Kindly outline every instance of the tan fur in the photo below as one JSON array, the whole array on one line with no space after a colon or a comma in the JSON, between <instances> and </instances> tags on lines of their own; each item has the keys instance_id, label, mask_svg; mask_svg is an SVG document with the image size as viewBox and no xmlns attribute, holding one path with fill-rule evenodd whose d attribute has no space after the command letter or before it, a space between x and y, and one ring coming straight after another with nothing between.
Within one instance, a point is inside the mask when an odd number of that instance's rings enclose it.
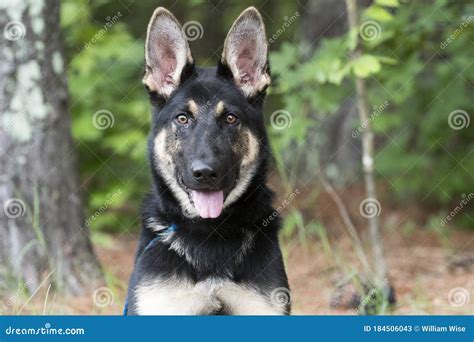
<instances>
[{"instance_id":1,"label":"tan fur","mask_svg":"<svg viewBox=\"0 0 474 342\"><path fill-rule=\"evenodd\" d=\"M188 217L195 217L198 215L196 210L190 201L187 194L178 183L175 177L175 166L172 157L173 150L179 150L179 141L168 142L168 133L166 129L162 129L155 138L155 144L154 153L156 162L166 183L173 192L180 203L184 214Z\"/></svg>"},{"instance_id":2,"label":"tan fur","mask_svg":"<svg viewBox=\"0 0 474 342\"><path fill-rule=\"evenodd\" d=\"M193 115L195 118L198 115L199 111L199 109L195 101L191 99L188 102L188 107L190 111Z\"/></svg>"},{"instance_id":3,"label":"tan fur","mask_svg":"<svg viewBox=\"0 0 474 342\"><path fill-rule=\"evenodd\" d=\"M224 279L212 278L196 283L184 279L169 278L171 279L150 281L138 286L134 294L136 298L137 306L137 311L139 315L194 315L198 314L205 315L210 314L222 308L226 309L233 315L280 315L284 314L284 308L272 303L269 297L247 286Z\"/></svg>"},{"instance_id":4,"label":"tan fur","mask_svg":"<svg viewBox=\"0 0 474 342\"><path fill-rule=\"evenodd\" d=\"M243 157L242 164L243 166L247 166L252 163L255 162L259 151L259 144L257 139L250 131L249 129L245 132L247 136L247 145L246 152Z\"/></svg>"},{"instance_id":5,"label":"tan fur","mask_svg":"<svg viewBox=\"0 0 474 342\"><path fill-rule=\"evenodd\" d=\"M242 160L240 168L239 177L236 186L231 190L224 203L224 207L228 206L235 202L244 192L247 188L256 170L256 163L259 150L259 144L257 138L248 129L242 132L240 143L233 149L238 153L242 153Z\"/></svg>"},{"instance_id":6,"label":"tan fur","mask_svg":"<svg viewBox=\"0 0 474 342\"><path fill-rule=\"evenodd\" d=\"M223 101L219 101L216 106L215 109L215 117L219 117L224 111L224 103Z\"/></svg>"},{"instance_id":7,"label":"tan fur","mask_svg":"<svg viewBox=\"0 0 474 342\"><path fill-rule=\"evenodd\" d=\"M204 282L198 285L185 280L176 279L172 279L152 281L138 287L135 292L137 304L137 313L140 315L196 315L210 313L220 308L220 304L213 297L212 293L213 289L208 287Z\"/></svg>"},{"instance_id":8,"label":"tan fur","mask_svg":"<svg viewBox=\"0 0 474 342\"><path fill-rule=\"evenodd\" d=\"M217 296L224 304L226 308L230 311L232 315L284 315L284 308L281 306L274 305L269 298L264 296L255 290L245 286L228 281L221 286L217 292Z\"/></svg>"},{"instance_id":9,"label":"tan fur","mask_svg":"<svg viewBox=\"0 0 474 342\"><path fill-rule=\"evenodd\" d=\"M183 213L188 217L195 217L198 215L196 210L190 201L187 194L178 183L174 176L175 172L175 167L172 158L173 153L179 150L180 144L179 140L168 139L168 133L166 129L162 129L155 138L155 156L157 163L166 182L177 198L183 209ZM226 198L223 207L226 208L237 200L243 194L250 182L256 170L256 163L259 150L259 146L257 138L247 129L242 132L241 137L241 142L235 147L235 151L242 154L242 162L240 167L239 178L235 186Z\"/></svg>"}]
</instances>

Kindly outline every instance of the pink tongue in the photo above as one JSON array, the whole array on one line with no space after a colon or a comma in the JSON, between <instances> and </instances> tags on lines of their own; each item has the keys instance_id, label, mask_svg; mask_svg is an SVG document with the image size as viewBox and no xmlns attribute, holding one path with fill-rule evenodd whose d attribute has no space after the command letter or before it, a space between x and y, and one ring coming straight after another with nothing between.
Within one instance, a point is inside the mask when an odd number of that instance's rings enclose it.
<instances>
[{"instance_id":1,"label":"pink tongue","mask_svg":"<svg viewBox=\"0 0 474 342\"><path fill-rule=\"evenodd\" d=\"M203 218L214 218L218 217L221 213L223 208L223 202L224 200L223 191L200 191L192 190L192 198L196 209L199 215Z\"/></svg>"}]
</instances>

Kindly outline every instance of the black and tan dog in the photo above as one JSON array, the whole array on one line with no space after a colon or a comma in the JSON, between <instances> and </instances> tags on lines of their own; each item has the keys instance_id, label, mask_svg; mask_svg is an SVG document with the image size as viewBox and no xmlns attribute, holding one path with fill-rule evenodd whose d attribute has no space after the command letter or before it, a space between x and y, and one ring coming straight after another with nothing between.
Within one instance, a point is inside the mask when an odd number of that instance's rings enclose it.
<instances>
[{"instance_id":1,"label":"black and tan dog","mask_svg":"<svg viewBox=\"0 0 474 342\"><path fill-rule=\"evenodd\" d=\"M277 236L279 225L277 218L264 226L267 218L275 215L272 206L272 193L265 184L270 151L262 113L265 91L270 83L266 37L262 16L253 6L244 11L233 24L225 41L222 57L216 68L196 68L184 32L176 19L167 9L157 8L149 23L146 44L146 68L144 83L149 91L153 112L153 122L149 140L149 154L154 184L153 189L144 202L142 231L133 272L129 286L126 313L130 315L179 314L290 314L290 305L288 284Z\"/></svg>"}]
</instances>

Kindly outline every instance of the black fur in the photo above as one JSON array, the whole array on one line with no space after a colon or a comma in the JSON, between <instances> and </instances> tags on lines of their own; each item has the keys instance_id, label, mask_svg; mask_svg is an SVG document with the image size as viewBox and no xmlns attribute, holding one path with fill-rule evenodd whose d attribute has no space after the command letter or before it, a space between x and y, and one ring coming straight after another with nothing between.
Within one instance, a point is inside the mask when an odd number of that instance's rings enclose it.
<instances>
[{"instance_id":1,"label":"black fur","mask_svg":"<svg viewBox=\"0 0 474 342\"><path fill-rule=\"evenodd\" d=\"M185 66L181 79L181 84L168 100L153 92L149 92L152 106L152 126L148 143L149 158L153 180L153 188L143 201L142 216L143 227L138 245L134 270L130 280L128 295L128 314L136 314L136 304L133 291L143 279L164 278L173 276L198 282L213 277L229 279L237 283L247 285L268 296L270 292L276 288L289 288L284 267L277 234L281 223L277 217L264 227L263 221L274 213L272 206L273 193L266 185L268 164L271 157L267 134L265 129L262 110L266 90L261 91L252 98L246 98L234 83L229 68L221 62L217 68L198 68L191 64ZM190 98L200 103L222 101L239 113L239 119L245 127L249 129L259 142L259 151L256 171L250 183L238 200L223 210L222 214L214 219L190 218L184 215L180 204L160 173L154 153L155 146L154 140L159 131L169 127L177 112ZM174 251L169 249L169 244L159 242L151 248L144 250L157 235L145 226L150 219L158 220L162 224L166 226L174 224L178 227L174 234L187 246L194 263L191 263ZM220 310L204 314L233 314L225 307ZM289 302L286 306L286 313L290 312ZM219 146L210 146L219 152ZM242 247L247 242L246 249Z\"/></svg>"}]
</instances>

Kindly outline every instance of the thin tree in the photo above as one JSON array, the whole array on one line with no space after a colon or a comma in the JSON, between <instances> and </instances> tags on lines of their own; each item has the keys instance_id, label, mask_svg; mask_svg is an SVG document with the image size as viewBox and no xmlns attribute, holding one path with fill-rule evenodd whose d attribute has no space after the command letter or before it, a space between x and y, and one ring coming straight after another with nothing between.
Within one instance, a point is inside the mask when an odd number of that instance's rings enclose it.
<instances>
[{"instance_id":1,"label":"thin tree","mask_svg":"<svg viewBox=\"0 0 474 342\"><path fill-rule=\"evenodd\" d=\"M33 292L40 285L46 275L51 275L51 281L67 293L82 294L103 277L93 252L84 218L75 148L71 135L71 125L68 110L68 92L60 42L59 1L47 1L27 0L18 2L6 1L0 8L0 29L3 34L0 38L0 238L0 283L4 284L7 279L23 280Z\"/></svg>"},{"instance_id":2,"label":"thin tree","mask_svg":"<svg viewBox=\"0 0 474 342\"><path fill-rule=\"evenodd\" d=\"M360 122L365 128L362 134L362 160L364 175L364 179L366 194L367 198L378 204L374 176L374 135L368 115L369 111L369 104L365 80L357 75L355 81L358 111ZM386 283L387 269L383 251L383 244L380 235L380 227L378 215L368 215L369 234L376 280L379 283ZM346 0L348 22L350 32L357 32L358 28L358 17L357 4L356 0ZM359 41L357 36L357 43L351 59L355 60L361 56L362 52L362 46ZM386 294L388 295L388 286Z\"/></svg>"}]
</instances>

